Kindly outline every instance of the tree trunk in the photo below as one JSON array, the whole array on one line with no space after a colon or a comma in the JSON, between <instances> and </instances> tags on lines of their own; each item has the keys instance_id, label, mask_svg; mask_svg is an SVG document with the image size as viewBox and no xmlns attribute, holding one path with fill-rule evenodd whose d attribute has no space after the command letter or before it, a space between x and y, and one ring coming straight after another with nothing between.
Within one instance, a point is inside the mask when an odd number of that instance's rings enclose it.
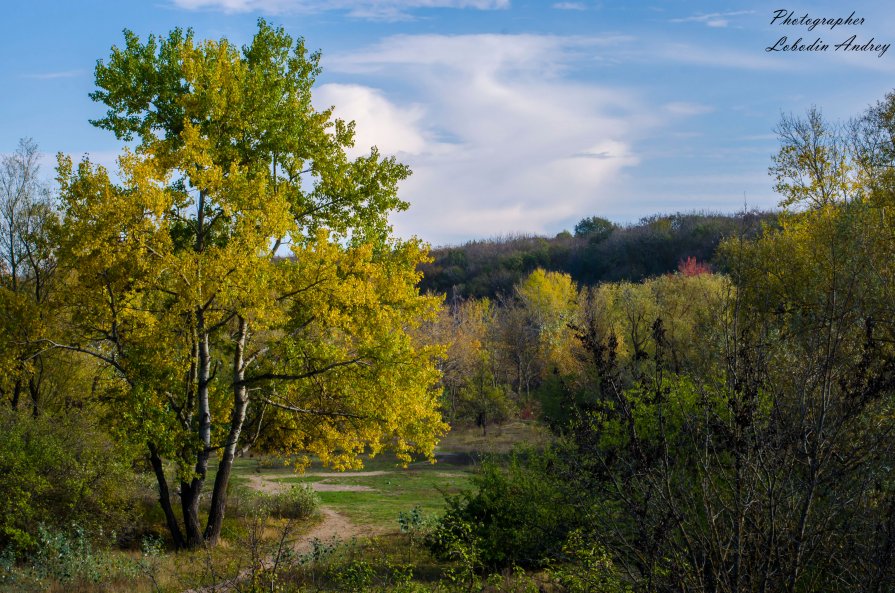
<instances>
[{"instance_id":1,"label":"tree trunk","mask_svg":"<svg viewBox=\"0 0 895 593\"><path fill-rule=\"evenodd\" d=\"M29 394L31 399L32 407L32 416L37 419L39 415L39 388L35 379L33 375L29 379L28 384Z\"/></svg>"},{"instance_id":2,"label":"tree trunk","mask_svg":"<svg viewBox=\"0 0 895 593\"><path fill-rule=\"evenodd\" d=\"M219 539L227 501L227 488L241 432L245 418L248 396L246 386L242 384L246 366L244 357L248 326L246 320L240 317L238 334L233 363L233 374L234 396L230 427L227 439L220 458L213 491L208 521L205 532L205 540L210 544L215 544Z\"/></svg>"},{"instance_id":3,"label":"tree trunk","mask_svg":"<svg viewBox=\"0 0 895 593\"><path fill-rule=\"evenodd\" d=\"M162 461L159 455L156 447L153 443L149 443L150 461L157 479L159 490L159 501L165 515L167 526L171 535L175 548L180 549L185 547L184 539L172 507L171 503L169 490L164 472Z\"/></svg>"},{"instance_id":4,"label":"tree trunk","mask_svg":"<svg viewBox=\"0 0 895 593\"><path fill-rule=\"evenodd\" d=\"M195 475L189 483L181 481L181 505L183 510L187 547L194 548L203 545L204 539L199 518L199 505L206 476L211 447L211 421L209 399L209 385L211 378L211 360L209 348L209 337L205 324L204 311L200 308L196 310L197 333L199 337L198 348L197 389L196 395L198 407L199 419L198 433L200 438L201 447L196 456Z\"/></svg>"},{"instance_id":5,"label":"tree trunk","mask_svg":"<svg viewBox=\"0 0 895 593\"><path fill-rule=\"evenodd\" d=\"M17 379L14 385L11 404L13 410L17 410L21 392L22 392L22 383L21 379Z\"/></svg>"},{"instance_id":6,"label":"tree trunk","mask_svg":"<svg viewBox=\"0 0 895 593\"><path fill-rule=\"evenodd\" d=\"M187 548L197 548L202 546L204 542L200 525L199 514L199 504L204 480L198 478L194 478L189 482L181 480L180 485L181 508L183 515L186 535L185 542Z\"/></svg>"}]
</instances>

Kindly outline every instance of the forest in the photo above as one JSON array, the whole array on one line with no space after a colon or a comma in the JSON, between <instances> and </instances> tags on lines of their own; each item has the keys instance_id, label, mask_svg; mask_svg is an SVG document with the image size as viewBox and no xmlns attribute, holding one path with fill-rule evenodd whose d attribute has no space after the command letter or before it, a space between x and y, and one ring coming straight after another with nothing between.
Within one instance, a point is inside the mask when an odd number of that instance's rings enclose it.
<instances>
[{"instance_id":1,"label":"forest","mask_svg":"<svg viewBox=\"0 0 895 593\"><path fill-rule=\"evenodd\" d=\"M355 125L311 104L321 55L262 19L251 42L241 47L179 29L143 39L130 32L96 65L93 98L105 114L91 123L122 142L117 171L59 154L51 183L39 166L39 146L25 138L0 166L0 591L462 592L771 593L895 591L895 123L895 92L844 122L826 120L819 108L780 118L769 174L780 200L778 212L658 214L624 226L587 212L573 230L552 237L516 236L437 248L393 235L388 216L409 206L397 193L410 168L376 150L351 158Z\"/></svg>"},{"instance_id":2,"label":"forest","mask_svg":"<svg viewBox=\"0 0 895 593\"><path fill-rule=\"evenodd\" d=\"M582 219L575 225L574 232L564 231L551 238L525 235L472 241L460 246L438 247L430 251L431 262L421 262L420 269L423 274L420 286L423 291L446 295L448 299L473 297L493 299L501 294L512 294L516 284L538 268L567 273L579 286L624 281L634 282L678 271L681 261L690 258L711 265L714 271L726 272L725 263L715 255L722 240L735 235L754 239L767 228L777 226L777 214L770 212L747 211L736 214L697 212L654 215L627 226L619 226L600 216L590 216Z\"/></svg>"}]
</instances>

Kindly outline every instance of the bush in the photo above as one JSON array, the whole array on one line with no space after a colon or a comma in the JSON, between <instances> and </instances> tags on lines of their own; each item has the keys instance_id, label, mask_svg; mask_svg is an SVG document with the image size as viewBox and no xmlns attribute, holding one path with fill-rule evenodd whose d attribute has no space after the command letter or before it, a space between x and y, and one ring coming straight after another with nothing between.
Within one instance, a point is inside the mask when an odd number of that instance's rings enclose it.
<instances>
[{"instance_id":1,"label":"bush","mask_svg":"<svg viewBox=\"0 0 895 593\"><path fill-rule=\"evenodd\" d=\"M319 508L320 500L316 492L309 486L305 484L297 484L284 491L273 493L254 492L250 494L251 500L250 505L258 510L275 517L294 519L305 519L314 515Z\"/></svg>"},{"instance_id":2,"label":"bush","mask_svg":"<svg viewBox=\"0 0 895 593\"><path fill-rule=\"evenodd\" d=\"M447 499L448 510L427 538L427 546L437 557L447 560L457 560L489 569L507 568L512 566L535 567L543 566L560 552L562 545L575 522L574 512L567 503L560 483L546 471L552 461L550 451L542 453L531 453L525 456L515 455L506 468L492 461L484 463L480 474L473 479L478 490L465 492Z\"/></svg>"},{"instance_id":3,"label":"bush","mask_svg":"<svg viewBox=\"0 0 895 593\"><path fill-rule=\"evenodd\" d=\"M22 593L29 591L66 590L104 590L105 583L125 581L131 583L140 576L147 576L146 564L149 553L144 546L143 557L136 561L127 556L113 553L95 546L84 529L75 524L66 530L58 530L41 525L36 529L34 550L17 562L11 548L0 554L0 591ZM159 553L157 546L154 554Z\"/></svg>"},{"instance_id":4,"label":"bush","mask_svg":"<svg viewBox=\"0 0 895 593\"><path fill-rule=\"evenodd\" d=\"M32 551L38 545L39 528L42 524L49 530L62 531L77 523L86 534L118 530L127 525L134 501L135 482L129 450L113 442L110 437L94 428L84 413L69 411L64 415L34 418L29 414L3 409L0 414L0 475L5 476L0 482L0 549L10 548L18 555Z\"/></svg>"},{"instance_id":5,"label":"bush","mask_svg":"<svg viewBox=\"0 0 895 593\"><path fill-rule=\"evenodd\" d=\"M586 538L579 529L570 534L562 549L564 557L562 562L551 569L550 573L566 593L590 593L598 591L602 593L628 593L632 590L620 577L606 549Z\"/></svg>"}]
</instances>

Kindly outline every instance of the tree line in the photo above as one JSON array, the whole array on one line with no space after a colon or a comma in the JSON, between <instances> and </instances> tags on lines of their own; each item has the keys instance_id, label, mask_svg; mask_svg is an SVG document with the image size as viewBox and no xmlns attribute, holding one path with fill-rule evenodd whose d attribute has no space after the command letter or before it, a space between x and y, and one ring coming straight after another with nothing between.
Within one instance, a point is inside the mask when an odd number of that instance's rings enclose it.
<instances>
[{"instance_id":1,"label":"tree line","mask_svg":"<svg viewBox=\"0 0 895 593\"><path fill-rule=\"evenodd\" d=\"M577 284L595 285L603 282L638 281L676 271L682 260L692 258L725 272L724 262L716 257L717 248L724 239L735 236L756 237L766 229L777 226L777 213L749 211L737 214L705 213L696 212L649 216L632 225L621 226L599 216L586 217L577 223L573 234L565 231L552 238L535 236L516 236L487 240L475 240L459 246L434 248L431 252L432 261L421 264L423 290L446 294L450 298L492 298L512 294L514 286L537 268L569 274Z\"/></svg>"},{"instance_id":2,"label":"tree line","mask_svg":"<svg viewBox=\"0 0 895 593\"><path fill-rule=\"evenodd\" d=\"M891 591L895 586L895 494L892 410L895 403L895 267L892 212L895 205L895 92L847 123L830 122L815 108L802 117L785 116L777 126L781 146L770 167L783 208L776 225L755 238L741 233L723 240L717 255L726 273L713 273L689 260L675 273L636 283L607 283L574 291L570 276L537 271L515 287L516 307L526 312L528 332L537 337L536 393L556 440L544 450L519 453L508 465L486 464L475 489L450 500L448 511L429 537L430 548L439 556L472 558L481 571L509 566L564 567L563 582L572 591L695 591L704 592ZM530 301L530 288L549 278L552 289L538 289L537 306ZM483 311L482 301L469 300L464 308ZM517 377L510 372L508 387L520 392ZM555 316L536 312L546 303Z\"/></svg>"}]
</instances>

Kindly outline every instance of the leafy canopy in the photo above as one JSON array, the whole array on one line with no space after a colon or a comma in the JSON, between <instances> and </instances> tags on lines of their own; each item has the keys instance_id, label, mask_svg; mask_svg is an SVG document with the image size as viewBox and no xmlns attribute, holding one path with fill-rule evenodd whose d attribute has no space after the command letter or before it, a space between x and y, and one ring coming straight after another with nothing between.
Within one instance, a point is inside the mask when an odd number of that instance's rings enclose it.
<instances>
[{"instance_id":1,"label":"leafy canopy","mask_svg":"<svg viewBox=\"0 0 895 593\"><path fill-rule=\"evenodd\" d=\"M319 71L319 54L261 20L252 43L240 49L225 40L196 42L191 31L173 30L166 38L150 36L145 42L125 31L125 45L97 64L94 99L107 105L106 115L92 123L137 146L120 157L120 185L101 167L60 158L59 179L65 216L59 254L73 278L68 304L79 309L77 347L105 360L118 378L124 428L144 434L160 452L178 458L182 478L205 474L201 456L217 443L240 438L241 422L233 411L246 403L245 421L262 432L259 443L281 450L311 452L338 466L353 465L359 452L393 445L405 459L413 449L429 455L443 430L431 385L438 379L433 360L440 349L417 344L406 331L436 311L437 300L418 295L416 265L427 256L422 244L389 239L388 213L408 206L396 196L398 183L410 170L376 151L352 160L345 152L353 143L354 124L332 118L331 109L315 111L310 93Z\"/></svg>"}]
</instances>

